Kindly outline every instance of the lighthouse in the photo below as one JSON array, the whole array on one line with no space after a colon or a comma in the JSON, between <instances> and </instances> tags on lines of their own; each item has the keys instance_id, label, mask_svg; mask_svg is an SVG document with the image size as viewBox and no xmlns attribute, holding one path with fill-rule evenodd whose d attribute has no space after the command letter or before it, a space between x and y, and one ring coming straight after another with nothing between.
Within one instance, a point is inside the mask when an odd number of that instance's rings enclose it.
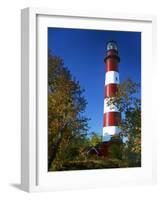
<instances>
[{"instance_id":1,"label":"lighthouse","mask_svg":"<svg viewBox=\"0 0 161 200\"><path fill-rule=\"evenodd\" d=\"M107 98L115 98L118 90L119 80L119 72L118 63L120 62L120 58L118 54L118 52L117 43L114 41L110 41L107 43L106 56L104 60L106 68L105 77L105 82L104 101L104 107L103 126L103 138L107 136L112 136L112 137L119 134L120 130L118 125L121 118L121 114L118 110L118 108L114 105L107 105Z\"/></svg>"}]
</instances>

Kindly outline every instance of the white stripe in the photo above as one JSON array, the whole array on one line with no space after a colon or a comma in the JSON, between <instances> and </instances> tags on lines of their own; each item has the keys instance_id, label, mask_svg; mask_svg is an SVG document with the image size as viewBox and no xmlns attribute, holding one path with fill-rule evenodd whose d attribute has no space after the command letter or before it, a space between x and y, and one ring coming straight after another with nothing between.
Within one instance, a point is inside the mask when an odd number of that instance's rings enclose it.
<instances>
[{"instance_id":1,"label":"white stripe","mask_svg":"<svg viewBox=\"0 0 161 200\"><path fill-rule=\"evenodd\" d=\"M106 71L105 80L105 85L112 83L120 84L119 83L119 73L115 71L108 71L107 73Z\"/></svg>"},{"instance_id":2,"label":"white stripe","mask_svg":"<svg viewBox=\"0 0 161 200\"><path fill-rule=\"evenodd\" d=\"M117 107L114 105L107 105L107 101L108 100L104 99L104 113L109 112L118 112L119 111Z\"/></svg>"},{"instance_id":3,"label":"white stripe","mask_svg":"<svg viewBox=\"0 0 161 200\"><path fill-rule=\"evenodd\" d=\"M107 126L103 128L103 136L113 135L121 133L120 132L120 128L117 126Z\"/></svg>"}]
</instances>

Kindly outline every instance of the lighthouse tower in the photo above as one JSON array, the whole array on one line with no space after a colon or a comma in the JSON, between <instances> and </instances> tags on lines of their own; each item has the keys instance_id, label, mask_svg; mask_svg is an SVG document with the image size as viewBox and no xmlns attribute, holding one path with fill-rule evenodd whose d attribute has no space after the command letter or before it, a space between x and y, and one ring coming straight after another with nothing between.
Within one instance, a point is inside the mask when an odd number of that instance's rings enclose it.
<instances>
[{"instance_id":1,"label":"lighthouse tower","mask_svg":"<svg viewBox=\"0 0 161 200\"><path fill-rule=\"evenodd\" d=\"M117 43L114 41L110 41L107 43L107 47L106 56L104 60L106 65L105 82L105 86L104 105L104 110L103 129L103 137L111 135L112 136L117 135L120 131L118 126L121 116L116 106L114 105L107 105L107 97L114 98L115 98L118 89L119 79L119 75L118 64L120 61L120 57L119 59L118 52Z\"/></svg>"}]
</instances>

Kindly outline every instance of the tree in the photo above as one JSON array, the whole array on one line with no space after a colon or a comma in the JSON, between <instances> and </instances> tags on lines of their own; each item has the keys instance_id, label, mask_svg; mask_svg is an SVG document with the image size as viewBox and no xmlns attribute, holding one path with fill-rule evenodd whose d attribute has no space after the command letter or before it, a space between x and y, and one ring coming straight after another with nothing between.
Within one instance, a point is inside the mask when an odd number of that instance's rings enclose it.
<instances>
[{"instance_id":1,"label":"tree","mask_svg":"<svg viewBox=\"0 0 161 200\"><path fill-rule=\"evenodd\" d=\"M83 141L88 129L88 119L83 116L87 103L83 95L84 90L81 89L79 82L75 80L72 76L70 72L64 65L63 61L60 57L54 56L49 52L48 57L48 169L51 170L59 169L62 165L63 161L68 159L72 159L74 155L71 155L71 148L74 148L74 144L77 144L77 147L81 146L77 143L81 143ZM75 157L79 155L79 148L77 148L77 152L75 149Z\"/></svg>"},{"instance_id":2,"label":"tree","mask_svg":"<svg viewBox=\"0 0 161 200\"><path fill-rule=\"evenodd\" d=\"M92 133L90 140L90 146L94 147L99 144L100 144L102 140L101 137L98 133L92 132L91 135Z\"/></svg>"},{"instance_id":3,"label":"tree","mask_svg":"<svg viewBox=\"0 0 161 200\"><path fill-rule=\"evenodd\" d=\"M116 96L112 98L107 97L107 104L111 107L115 105L122 114L122 118L119 124L121 132L119 136L123 139L127 138L127 142L124 142L123 155L124 159L127 160L129 166L140 166L141 164L141 101L137 94L139 90L140 86L138 83L134 83L131 79L128 79L128 80L119 85L118 86L118 90Z\"/></svg>"}]
</instances>

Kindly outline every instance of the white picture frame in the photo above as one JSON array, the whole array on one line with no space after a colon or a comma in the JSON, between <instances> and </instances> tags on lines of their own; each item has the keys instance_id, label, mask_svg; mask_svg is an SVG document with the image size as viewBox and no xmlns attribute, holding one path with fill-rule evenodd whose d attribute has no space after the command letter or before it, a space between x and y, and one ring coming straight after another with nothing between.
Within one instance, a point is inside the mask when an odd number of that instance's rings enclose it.
<instances>
[{"instance_id":1,"label":"white picture frame","mask_svg":"<svg viewBox=\"0 0 161 200\"><path fill-rule=\"evenodd\" d=\"M152 96L148 92L151 87L149 80L150 76L151 78L150 67L153 60L153 69L155 68L156 52L156 21L155 16L147 15L114 14L98 12L97 13L78 11L70 11L36 8L26 8L22 10L21 23L21 45L22 49L21 60L21 64L22 68L21 73L21 144L21 187L23 190L31 192L36 191L50 191L68 189L91 188L113 186L125 184L131 185L142 184L151 184L156 182L156 167L155 132L151 138L150 133L153 128L152 124L155 124L153 116L153 106ZM143 103L143 132L147 134L143 135L142 155L143 157L143 165L140 169L135 168L119 169L88 170L61 172L46 172L47 158L47 129L41 121L47 121L46 108L43 106L47 104L44 93L47 87L47 68L41 66L47 66L47 52L45 53L47 47L46 28L50 26L61 27L83 28L107 30L106 23L113 30L129 30L133 31L137 30L143 32L142 41L142 85L143 89L142 93Z\"/></svg>"}]
</instances>

